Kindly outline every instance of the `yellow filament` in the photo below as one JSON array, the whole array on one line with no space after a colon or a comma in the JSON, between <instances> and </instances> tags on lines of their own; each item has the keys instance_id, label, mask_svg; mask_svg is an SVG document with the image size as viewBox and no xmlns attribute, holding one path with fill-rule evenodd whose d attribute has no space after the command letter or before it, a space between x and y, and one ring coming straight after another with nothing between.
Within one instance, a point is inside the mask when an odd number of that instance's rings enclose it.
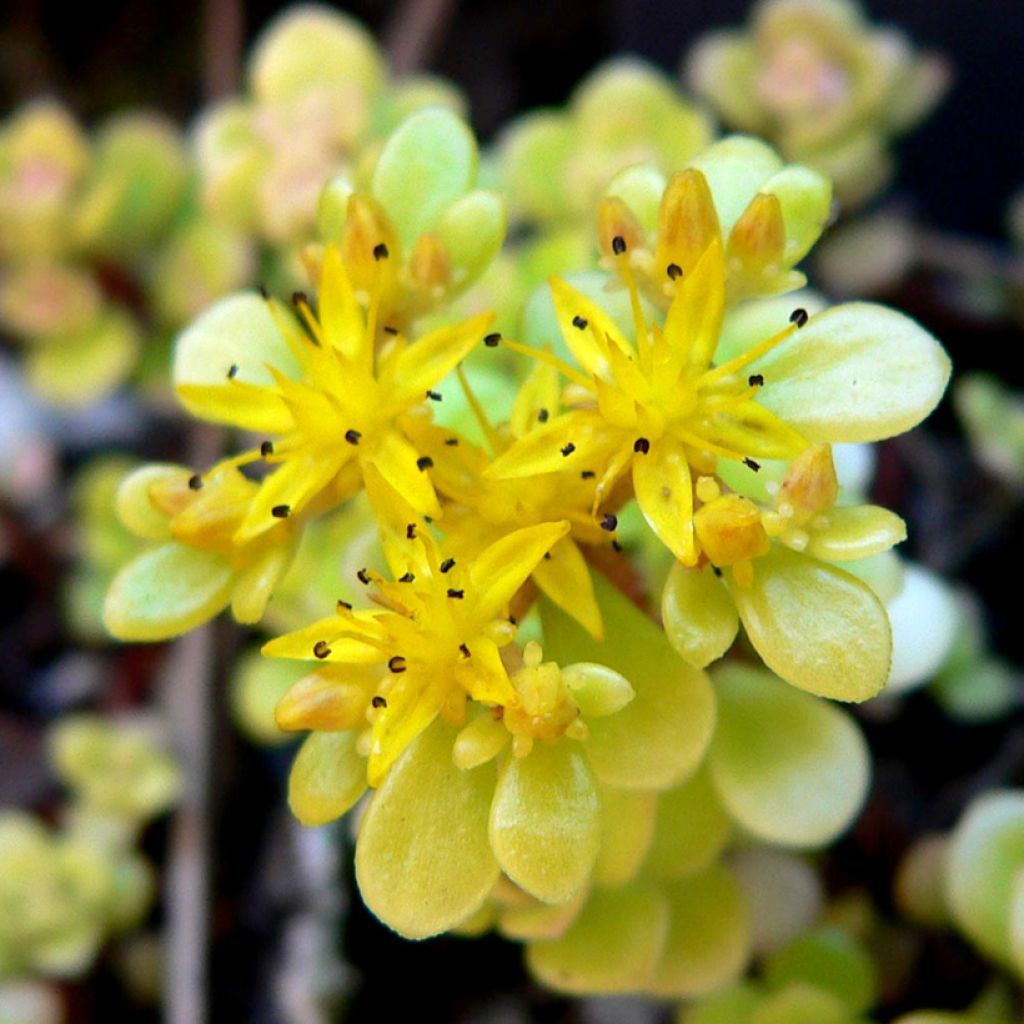
<instances>
[{"instance_id":1,"label":"yellow filament","mask_svg":"<svg viewBox=\"0 0 1024 1024\"><path fill-rule=\"evenodd\" d=\"M500 439L487 417L472 389L461 365L456 368L459 382L468 403L476 419L490 446L492 456L496 455L501 449Z\"/></svg>"},{"instance_id":2,"label":"yellow filament","mask_svg":"<svg viewBox=\"0 0 1024 1024\"><path fill-rule=\"evenodd\" d=\"M699 377L697 381L697 387L702 388L732 375L758 359L787 339L798 329L797 324L793 324L782 331L753 347L740 355L713 369L708 371Z\"/></svg>"},{"instance_id":3,"label":"yellow filament","mask_svg":"<svg viewBox=\"0 0 1024 1024\"><path fill-rule=\"evenodd\" d=\"M506 348L525 356L553 367L570 380L589 391L593 390L592 384L589 378L563 360L547 350L534 349L517 342L503 339L502 343Z\"/></svg>"},{"instance_id":4,"label":"yellow filament","mask_svg":"<svg viewBox=\"0 0 1024 1024\"><path fill-rule=\"evenodd\" d=\"M618 260L620 271L629 293L631 305L638 352L641 365L649 372L651 365L651 340L643 313L639 295L629 262L628 255L624 254Z\"/></svg>"},{"instance_id":5,"label":"yellow filament","mask_svg":"<svg viewBox=\"0 0 1024 1024\"><path fill-rule=\"evenodd\" d=\"M693 447L732 461L742 462L747 456L744 454L718 445L705 439L699 435L686 431L676 431L676 436L685 443Z\"/></svg>"},{"instance_id":6,"label":"yellow filament","mask_svg":"<svg viewBox=\"0 0 1024 1024\"><path fill-rule=\"evenodd\" d=\"M296 304L305 323L311 334L318 344L323 348L323 338L320 326L316 318L313 314L307 302L304 298L297 298Z\"/></svg>"},{"instance_id":7,"label":"yellow filament","mask_svg":"<svg viewBox=\"0 0 1024 1024\"><path fill-rule=\"evenodd\" d=\"M286 341L293 353L300 362L304 364L306 360L306 353L305 346L308 342L308 338L301 332L295 329L292 323L283 316L277 304L272 299L266 298L265 303L272 318L279 331Z\"/></svg>"}]
</instances>

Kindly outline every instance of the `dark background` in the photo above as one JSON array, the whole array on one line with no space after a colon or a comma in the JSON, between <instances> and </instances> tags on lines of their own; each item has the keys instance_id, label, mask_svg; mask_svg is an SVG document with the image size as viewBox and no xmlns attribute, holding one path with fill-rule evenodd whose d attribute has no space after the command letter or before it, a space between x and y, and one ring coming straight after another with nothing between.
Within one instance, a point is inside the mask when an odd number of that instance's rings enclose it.
<instances>
[{"instance_id":1,"label":"dark background","mask_svg":"<svg viewBox=\"0 0 1024 1024\"><path fill-rule=\"evenodd\" d=\"M923 218L938 226L972 234L1002 236L1006 201L1024 182L1024 2L1020 0L872 0L867 6L871 19L899 25L920 45L948 54L957 74L952 92L936 114L902 144L901 185L918 200ZM610 53L629 50L650 57L672 72L690 43L706 29L744 22L750 0L617 0L545 3L523 0L476 0L456 5L431 67L451 78L469 94L475 127L486 139L511 115L530 106L562 102L582 75ZM200 106L203 4L192 0L172 3L102 0L77 6L54 0L7 0L0 8L0 109L42 91L64 96L88 120L128 105L151 105L187 121ZM379 0L358 0L345 7L380 35L400 5ZM247 44L284 4L270 0L251 0L243 5Z\"/></svg>"}]
</instances>

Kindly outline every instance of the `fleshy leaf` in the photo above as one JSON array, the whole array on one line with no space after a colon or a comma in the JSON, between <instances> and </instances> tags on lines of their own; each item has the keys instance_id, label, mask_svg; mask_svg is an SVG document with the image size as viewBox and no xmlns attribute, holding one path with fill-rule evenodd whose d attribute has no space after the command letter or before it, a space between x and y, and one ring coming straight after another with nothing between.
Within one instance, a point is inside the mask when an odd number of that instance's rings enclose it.
<instances>
[{"instance_id":1,"label":"fleshy leaf","mask_svg":"<svg viewBox=\"0 0 1024 1024\"><path fill-rule=\"evenodd\" d=\"M595 576L595 593L605 621L617 623L604 642L597 643L576 623L546 601L542 606L546 655L563 665L592 660L624 674L635 690L635 699L614 715L589 721L588 757L597 777L605 784L630 789L662 789L684 780L696 770L707 748L714 726L715 712L714 697L707 677L678 658L660 628L603 578Z\"/></svg>"},{"instance_id":2,"label":"fleshy leaf","mask_svg":"<svg viewBox=\"0 0 1024 1024\"><path fill-rule=\"evenodd\" d=\"M946 875L946 895L956 923L979 949L1002 964L1013 966L1010 925L1011 896L1020 870L1024 863L1024 793L1006 790L987 793L973 803L954 831L948 852Z\"/></svg>"},{"instance_id":3,"label":"fleshy leaf","mask_svg":"<svg viewBox=\"0 0 1024 1024\"><path fill-rule=\"evenodd\" d=\"M121 569L113 580L105 602L103 615L106 627L117 638L126 641L152 641L168 639L186 632L209 620L227 606L234 575L228 557L185 546L176 542L169 542L143 552Z\"/></svg>"},{"instance_id":4,"label":"fleshy leaf","mask_svg":"<svg viewBox=\"0 0 1024 1024\"><path fill-rule=\"evenodd\" d=\"M495 779L493 763L466 771L457 768L451 759L455 731L438 720L411 744L391 769L362 818L356 851L356 877L365 903L386 925L408 938L423 939L453 927L480 907L501 873L488 841L487 826Z\"/></svg>"},{"instance_id":5,"label":"fleshy leaf","mask_svg":"<svg viewBox=\"0 0 1024 1024\"><path fill-rule=\"evenodd\" d=\"M713 787L708 772L704 768L692 778L659 795L655 831L644 870L663 879L680 879L704 869L721 853L731 835L731 822L723 804Z\"/></svg>"},{"instance_id":6,"label":"fleshy leaf","mask_svg":"<svg viewBox=\"0 0 1024 1024\"><path fill-rule=\"evenodd\" d=\"M951 361L939 343L914 321L900 313L869 303L850 303L834 307L815 316L792 337L752 365L767 380L758 400L812 441L839 442L876 441L905 432L920 423L936 406L943 394L951 372Z\"/></svg>"},{"instance_id":7,"label":"fleshy leaf","mask_svg":"<svg viewBox=\"0 0 1024 1024\"><path fill-rule=\"evenodd\" d=\"M476 178L478 158L476 144L472 134L462 120L450 111L442 108L427 108L411 115L402 122L389 138L376 163L371 190L388 212L405 246L410 249L420 236L435 229L443 212L471 188Z\"/></svg>"},{"instance_id":8,"label":"fleshy leaf","mask_svg":"<svg viewBox=\"0 0 1024 1024\"><path fill-rule=\"evenodd\" d=\"M669 884L667 890L669 905L669 934L649 990L662 997L691 997L713 991L737 976L743 969L749 956L749 932L746 909L740 888L728 870L720 865L714 864L701 873Z\"/></svg>"},{"instance_id":9,"label":"fleshy leaf","mask_svg":"<svg viewBox=\"0 0 1024 1024\"><path fill-rule=\"evenodd\" d=\"M884 686L889 674L891 654L891 633L884 607L870 588L850 574L824 563L777 546L770 554L755 561L753 585L746 587L731 583L730 590L749 639L770 669L792 684L817 695L845 701L863 701L877 694Z\"/></svg>"},{"instance_id":10,"label":"fleshy leaf","mask_svg":"<svg viewBox=\"0 0 1024 1024\"><path fill-rule=\"evenodd\" d=\"M829 842L851 824L866 795L869 778L869 757L863 737L851 717L843 710L789 687L766 671L727 664L715 672L714 679L719 702L719 720L709 756L711 778L731 814L757 837L783 846L819 846Z\"/></svg>"},{"instance_id":11,"label":"fleshy leaf","mask_svg":"<svg viewBox=\"0 0 1024 1024\"><path fill-rule=\"evenodd\" d=\"M605 787L601 791L601 843L593 873L593 880L597 885L616 886L626 884L635 876L647 853L654 833L658 797L654 793L622 790Z\"/></svg>"},{"instance_id":12,"label":"fleshy leaf","mask_svg":"<svg viewBox=\"0 0 1024 1024\"><path fill-rule=\"evenodd\" d=\"M728 592L710 569L687 568L676 561L671 570L662 594L662 616L666 634L676 651L690 664L702 668L723 656L733 643L739 628L739 616Z\"/></svg>"},{"instance_id":13,"label":"fleshy leaf","mask_svg":"<svg viewBox=\"0 0 1024 1024\"><path fill-rule=\"evenodd\" d=\"M532 943L527 948L527 964L532 974L556 990L588 996L636 991L648 983L664 945L668 930L668 906L665 898L655 886L642 880L620 888L594 891L579 916L562 938Z\"/></svg>"},{"instance_id":14,"label":"fleshy leaf","mask_svg":"<svg viewBox=\"0 0 1024 1024\"><path fill-rule=\"evenodd\" d=\"M340 732L313 732L304 741L293 763L288 784L288 801L293 814L305 826L320 825L340 817L353 807L366 789L366 759L356 752L357 733L348 730Z\"/></svg>"},{"instance_id":15,"label":"fleshy leaf","mask_svg":"<svg viewBox=\"0 0 1024 1024\"><path fill-rule=\"evenodd\" d=\"M508 759L500 773L491 809L489 830L491 846L504 872L523 889L543 902L561 904L572 898L586 883L598 853L601 825L599 796L581 749L567 740L554 745L537 742L528 757Z\"/></svg>"}]
</instances>

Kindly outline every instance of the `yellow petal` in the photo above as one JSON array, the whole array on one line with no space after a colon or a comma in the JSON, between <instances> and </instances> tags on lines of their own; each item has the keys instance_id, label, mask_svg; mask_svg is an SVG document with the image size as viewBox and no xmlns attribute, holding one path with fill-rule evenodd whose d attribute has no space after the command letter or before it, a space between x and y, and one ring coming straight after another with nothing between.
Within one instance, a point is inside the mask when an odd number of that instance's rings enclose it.
<instances>
[{"instance_id":1,"label":"yellow petal","mask_svg":"<svg viewBox=\"0 0 1024 1024\"><path fill-rule=\"evenodd\" d=\"M594 376L608 376L608 363L603 350L605 345L613 344L620 350L628 353L632 349L611 318L594 302L560 278L553 277L549 280L557 321L566 344L581 367Z\"/></svg>"},{"instance_id":2,"label":"yellow petal","mask_svg":"<svg viewBox=\"0 0 1024 1024\"><path fill-rule=\"evenodd\" d=\"M716 235L708 244L689 274L685 274L666 315L664 338L675 357L670 374L688 364L704 367L711 361L718 344L724 316L725 290L725 274L721 242Z\"/></svg>"},{"instance_id":3,"label":"yellow petal","mask_svg":"<svg viewBox=\"0 0 1024 1024\"><path fill-rule=\"evenodd\" d=\"M367 442L362 442L359 447L359 457L362 464L370 463L377 469L385 481L420 515L440 516L440 508L429 474L429 467L420 461L421 455L411 443L395 429L388 429L377 434Z\"/></svg>"},{"instance_id":4,"label":"yellow petal","mask_svg":"<svg viewBox=\"0 0 1024 1024\"><path fill-rule=\"evenodd\" d=\"M507 535L485 549L471 564L470 575L476 598L475 606L482 620L486 621L500 616L516 592L555 543L569 532L570 524L565 520L522 528Z\"/></svg>"},{"instance_id":5,"label":"yellow petal","mask_svg":"<svg viewBox=\"0 0 1024 1024\"><path fill-rule=\"evenodd\" d=\"M438 673L430 673L412 666L406 672L391 678L387 693L387 703L378 712L373 724L367 775L370 786L380 786L393 764L409 745L434 720L455 680Z\"/></svg>"},{"instance_id":6,"label":"yellow petal","mask_svg":"<svg viewBox=\"0 0 1024 1024\"><path fill-rule=\"evenodd\" d=\"M314 732L304 741L293 763L288 782L288 802L293 813L300 823L307 826L317 826L336 819L352 808L366 790L366 760L356 752L357 733L346 731L342 732Z\"/></svg>"},{"instance_id":7,"label":"yellow petal","mask_svg":"<svg viewBox=\"0 0 1024 1024\"><path fill-rule=\"evenodd\" d=\"M291 658L300 660L363 664L385 661L385 656L378 646L367 641L380 636L381 630L369 613L357 613L344 619L336 615L320 620L310 625L268 641L261 649L264 656ZM314 651L321 642L329 643L329 651L324 657L318 658ZM359 639L360 632L366 636L366 641ZM345 631L352 635L339 637Z\"/></svg>"},{"instance_id":8,"label":"yellow petal","mask_svg":"<svg viewBox=\"0 0 1024 1024\"><path fill-rule=\"evenodd\" d=\"M201 418L214 422L227 424L262 433L283 434L294 424L291 412L278 394L269 388L236 380L214 385L180 384L176 387L176 393L188 411Z\"/></svg>"},{"instance_id":9,"label":"yellow petal","mask_svg":"<svg viewBox=\"0 0 1024 1024\"><path fill-rule=\"evenodd\" d=\"M501 873L488 841L487 825L496 776L493 761L469 771L454 766L452 755L455 731L438 720L414 742L393 768L371 802L362 820L356 850L356 878L365 903L383 922L407 938L422 939L453 927L480 907Z\"/></svg>"},{"instance_id":10,"label":"yellow petal","mask_svg":"<svg viewBox=\"0 0 1024 1024\"><path fill-rule=\"evenodd\" d=\"M730 582L730 590L749 638L768 667L787 681L811 693L844 701L863 701L880 692L889 676L892 643L890 626L884 607L870 588L847 572L776 545L775 550L755 562L753 584L747 588Z\"/></svg>"},{"instance_id":11,"label":"yellow petal","mask_svg":"<svg viewBox=\"0 0 1024 1024\"><path fill-rule=\"evenodd\" d=\"M702 421L699 428L699 435L714 445L748 456L766 459L791 459L799 455L807 446L807 441L799 432L778 416L754 401L747 401L731 411L718 413Z\"/></svg>"},{"instance_id":12,"label":"yellow petal","mask_svg":"<svg viewBox=\"0 0 1024 1024\"><path fill-rule=\"evenodd\" d=\"M481 342L493 320L493 314L485 313L451 326L436 329L406 347L397 357L396 382L402 396L407 400L422 401L427 390L432 388L446 376Z\"/></svg>"},{"instance_id":13,"label":"yellow petal","mask_svg":"<svg viewBox=\"0 0 1024 1024\"><path fill-rule=\"evenodd\" d=\"M293 458L279 466L261 483L249 509L235 536L235 542L241 544L251 540L280 524L281 520L272 511L282 505L288 508L288 516L294 516L327 487L350 457L349 446L340 446L333 452Z\"/></svg>"},{"instance_id":14,"label":"yellow petal","mask_svg":"<svg viewBox=\"0 0 1024 1024\"><path fill-rule=\"evenodd\" d=\"M484 637L476 637L466 645L471 654L456 663L454 673L459 685L476 700L491 703L505 705L516 702L518 698L502 661L498 647L493 641Z\"/></svg>"},{"instance_id":15,"label":"yellow petal","mask_svg":"<svg viewBox=\"0 0 1024 1024\"><path fill-rule=\"evenodd\" d=\"M359 361L368 355L374 339L368 339L363 316L337 246L329 244L324 255L318 298L318 314L324 340L353 362Z\"/></svg>"},{"instance_id":16,"label":"yellow petal","mask_svg":"<svg viewBox=\"0 0 1024 1024\"><path fill-rule=\"evenodd\" d=\"M696 560L693 518L693 500L690 471L683 445L673 437L665 435L652 443L648 452L634 456L632 464L634 489L638 503L648 523L660 539L680 561L687 565L693 565Z\"/></svg>"},{"instance_id":17,"label":"yellow petal","mask_svg":"<svg viewBox=\"0 0 1024 1024\"><path fill-rule=\"evenodd\" d=\"M580 549L569 536L555 544L549 552L550 558L542 558L533 571L533 578L546 596L583 626L597 640L603 639L603 626L600 611L597 605L589 570Z\"/></svg>"},{"instance_id":18,"label":"yellow petal","mask_svg":"<svg viewBox=\"0 0 1024 1024\"><path fill-rule=\"evenodd\" d=\"M310 673L294 683L280 700L275 709L275 719L279 728L285 731L320 730L329 732L359 728L365 724L365 712L373 691L379 684L381 672L377 666L351 666L341 668L327 667Z\"/></svg>"},{"instance_id":19,"label":"yellow petal","mask_svg":"<svg viewBox=\"0 0 1024 1024\"><path fill-rule=\"evenodd\" d=\"M490 479L507 479L563 471L578 472L583 469L595 471L608 460L621 441L620 432L608 427L601 416L591 411L579 410L563 414L519 439L488 468L484 475Z\"/></svg>"}]
</instances>

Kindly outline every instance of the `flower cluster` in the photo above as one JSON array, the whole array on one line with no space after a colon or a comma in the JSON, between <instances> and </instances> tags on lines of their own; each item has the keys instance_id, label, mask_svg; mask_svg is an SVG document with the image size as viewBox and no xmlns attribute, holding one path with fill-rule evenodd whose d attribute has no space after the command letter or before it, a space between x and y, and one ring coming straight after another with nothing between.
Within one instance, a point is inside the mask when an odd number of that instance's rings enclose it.
<instances>
[{"instance_id":1,"label":"flower cluster","mask_svg":"<svg viewBox=\"0 0 1024 1024\"><path fill-rule=\"evenodd\" d=\"M365 902L388 925L410 938L493 927L525 942L532 972L560 990L698 996L732 979L748 964L753 942L742 871L731 860L740 832L774 847L819 848L847 828L863 801L868 775L866 747L852 718L819 698L859 701L878 693L890 675L890 627L881 598L855 571L904 538L902 520L841 490L831 445L892 437L921 421L943 395L950 365L940 346L912 320L877 306L780 297L804 281L795 266L825 227L831 195L827 180L747 138L726 139L678 167L635 167L611 178L596 206L598 266L581 282L555 276L527 307L517 339L496 328L490 312L443 316L449 298L487 268L504 228L502 206L474 188L475 148L452 113L415 112L385 141L363 191L328 184L321 207L324 244L305 253L316 294L295 293L291 308L255 292L230 296L205 312L177 339L174 381L192 414L251 432L252 445L210 467L143 466L120 484L117 508L132 532L153 542L116 574L105 605L107 627L126 640L176 636L230 605L239 622L269 617L288 630L265 645L264 654L309 664L276 705L277 728L308 733L291 770L288 802L303 824L327 823L362 802L355 869ZM770 670L729 663L703 671L732 647L740 627ZM308 625L308 598L325 587L334 594Z\"/></svg>"}]
</instances>

